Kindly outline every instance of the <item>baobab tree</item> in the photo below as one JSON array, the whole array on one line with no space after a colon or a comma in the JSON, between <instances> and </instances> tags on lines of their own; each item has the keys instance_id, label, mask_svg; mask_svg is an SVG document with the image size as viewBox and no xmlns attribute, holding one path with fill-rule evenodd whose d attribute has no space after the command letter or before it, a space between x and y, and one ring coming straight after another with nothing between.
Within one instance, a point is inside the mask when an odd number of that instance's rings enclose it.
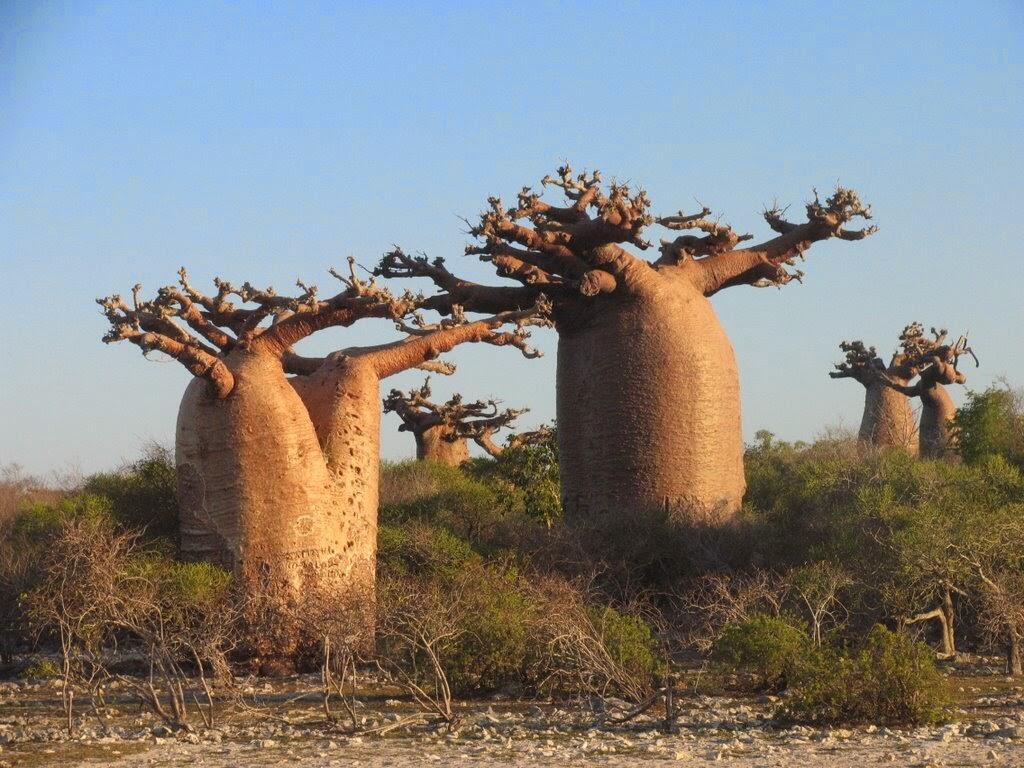
<instances>
[{"instance_id":1,"label":"baobab tree","mask_svg":"<svg viewBox=\"0 0 1024 768\"><path fill-rule=\"evenodd\" d=\"M457 466L469 460L468 440L472 440L494 458L501 455L505 448L513 448L538 442L551 436L552 430L546 427L512 435L508 438L504 447L494 441L495 434L510 427L527 409L501 409L497 400L480 400L468 402L458 393L442 404L433 403L429 377L422 386L409 392L393 389L383 401L385 412L394 412L402 422L398 430L412 432L416 441L417 458Z\"/></svg>"},{"instance_id":2,"label":"baobab tree","mask_svg":"<svg viewBox=\"0 0 1024 768\"><path fill-rule=\"evenodd\" d=\"M840 348L845 354L845 360L835 365L835 370L829 374L833 379L850 378L861 384L865 389L865 399L863 415L859 431L859 440L863 444L882 449L898 449L914 455L918 453L918 438L915 417L909 399L906 395L887 385L886 379L906 386L917 372L906 364L906 355L900 352L894 354L887 366L878 355L874 347L866 347L862 340L840 342Z\"/></svg>"},{"instance_id":3,"label":"baobab tree","mask_svg":"<svg viewBox=\"0 0 1024 768\"><path fill-rule=\"evenodd\" d=\"M926 337L922 324L915 322L905 327L900 337L905 364L918 372L918 380L912 384L884 375L883 379L887 386L906 396L920 398L922 405L919 433L919 453L924 458L943 458L953 455L956 441L953 421L956 415L956 407L945 386L966 383L966 376L958 370L958 358L969 353L978 362L967 342L966 336L961 336L952 344L946 343L947 329L931 329L933 338Z\"/></svg>"},{"instance_id":4,"label":"baobab tree","mask_svg":"<svg viewBox=\"0 0 1024 768\"><path fill-rule=\"evenodd\" d=\"M710 209L659 217L650 214L648 194L619 183L604 185L598 172L575 174L568 165L542 180L542 187L560 187L569 202L563 207L550 204L529 188L524 188L511 208L495 196L469 231L479 241L465 249L520 285L487 286L462 279L447 268L443 259L408 255L399 248L385 255L375 273L383 276L428 278L441 292L425 300L423 306L446 314L454 307L485 313L529 306L540 292L551 298L558 343L556 408L563 505L570 520L627 519L662 509L673 522L726 522L733 518L744 493L738 374L732 347L708 299L722 289L736 286L781 287L804 273L790 269L814 242L834 238L850 241L866 238L875 228L847 229L852 218L871 218L870 210L851 189L839 188L823 202L817 195L806 206L807 221L791 224L777 205L763 213L775 236L755 245L739 246L752 238L711 217ZM656 224L669 230L697 232L661 241L658 258L648 262L636 252L651 249L643 230Z\"/></svg>"},{"instance_id":5,"label":"baobab tree","mask_svg":"<svg viewBox=\"0 0 1024 768\"><path fill-rule=\"evenodd\" d=\"M239 287L218 279L213 296L194 288L182 268L178 285L162 287L152 300L142 300L136 285L130 304L117 295L98 300L111 326L104 342L130 341L145 352L160 351L182 363L195 377L186 389L178 414L176 443L182 553L186 558L210 560L232 568L251 589L294 596L315 589L372 592L375 570L380 418L379 380L414 367L437 368L437 357L462 343L477 342L517 348L529 357L537 354L527 344L529 324L545 323L542 304L469 322L458 313L440 323L428 324L415 311L419 298L408 293L397 296L372 281L359 280L350 259L350 277L331 271L343 284L343 290L329 299L318 298L316 287L299 283L301 294L292 298L245 284ZM386 318L406 334L401 339L377 346L344 349L322 358L301 357L292 347L323 328L351 325L364 318Z\"/></svg>"}]
</instances>

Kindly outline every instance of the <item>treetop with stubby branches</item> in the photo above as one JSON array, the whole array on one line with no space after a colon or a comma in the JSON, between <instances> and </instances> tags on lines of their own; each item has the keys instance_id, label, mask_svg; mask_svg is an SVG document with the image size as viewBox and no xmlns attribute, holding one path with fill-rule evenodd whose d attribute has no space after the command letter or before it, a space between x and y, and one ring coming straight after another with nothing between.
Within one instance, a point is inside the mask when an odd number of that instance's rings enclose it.
<instances>
[{"instance_id":1,"label":"treetop with stubby branches","mask_svg":"<svg viewBox=\"0 0 1024 768\"><path fill-rule=\"evenodd\" d=\"M110 326L102 341L109 343L128 340L146 352L160 351L182 363L194 376L208 380L218 398L228 397L234 386L234 376L224 359L238 348L279 357L287 374L310 375L332 356L311 359L294 353L293 346L306 337L330 327L351 325L359 319L373 317L391 320L406 337L387 344L341 350L336 355L366 358L380 378L414 367L450 374L454 367L436 358L463 342L479 342L516 348L529 358L541 355L529 345L529 326L549 324L550 305L543 294L538 294L529 306L496 313L490 317L469 321L458 306L453 306L449 317L431 324L417 311L425 299L408 291L396 295L372 278L365 280L357 276L354 259L350 259L348 277L331 268L330 272L345 288L330 298L320 299L317 287L297 280L301 293L296 296L279 295L273 288L260 289L247 282L239 287L215 277L216 294L206 295L192 285L184 268L179 271L179 284L161 287L153 299L141 299L142 285L134 285L130 303L117 294L97 299Z\"/></svg>"},{"instance_id":2,"label":"treetop with stubby branches","mask_svg":"<svg viewBox=\"0 0 1024 768\"><path fill-rule=\"evenodd\" d=\"M958 361L961 356L970 355L978 366L979 360L968 343L966 334L960 336L952 343L948 343L948 330L931 327L931 337L925 333L924 326L918 322L912 322L905 327L899 336L903 366L913 371L919 378L913 384L907 385L888 374L882 376L882 381L888 386L908 396L918 397L939 385L964 384L967 376L958 369Z\"/></svg>"},{"instance_id":3,"label":"treetop with stubby branches","mask_svg":"<svg viewBox=\"0 0 1024 768\"><path fill-rule=\"evenodd\" d=\"M402 422L398 430L421 434L436 428L443 428L444 438L450 441L471 439L492 456L499 456L503 450L494 440L494 435L500 431L508 428L529 409L501 409L499 401L491 399L467 402L461 394L455 394L448 401L439 404L431 400L432 391L429 376L422 386L406 392L393 388L384 400L384 412L395 412ZM537 430L511 435L507 442L510 446L515 447L534 443L550 437L552 430L548 427L542 427Z\"/></svg>"},{"instance_id":4,"label":"treetop with stubby branches","mask_svg":"<svg viewBox=\"0 0 1024 768\"><path fill-rule=\"evenodd\" d=\"M781 286L804 275L799 269L790 269L814 242L828 239L861 240L877 230L874 226L854 230L847 226L854 218L871 219L871 211L853 190L841 187L823 201L816 192L806 206L806 222L794 223L785 219L785 210L775 205L762 214L775 236L755 245L740 246L755 237L738 233L702 205L698 212L655 216L646 192L615 181L605 184L599 171L577 173L567 164L542 180L540 193L524 186L511 208L498 197L492 197L476 223L466 222L476 243L467 246L465 252L493 265L498 275L518 282L518 286L488 286L466 281L447 269L444 259L410 255L398 247L384 255L374 274L390 277L420 277L429 279L443 292L424 301L422 307L447 312L456 304L470 311L490 312L528 305L541 291L553 301L556 311L573 302L619 291L642 291L654 272L677 270L707 297L731 285ZM644 231L654 225L688 234L661 240L656 261L646 261L635 252L653 248ZM568 205L558 206L541 199L548 187L559 187Z\"/></svg>"}]
</instances>

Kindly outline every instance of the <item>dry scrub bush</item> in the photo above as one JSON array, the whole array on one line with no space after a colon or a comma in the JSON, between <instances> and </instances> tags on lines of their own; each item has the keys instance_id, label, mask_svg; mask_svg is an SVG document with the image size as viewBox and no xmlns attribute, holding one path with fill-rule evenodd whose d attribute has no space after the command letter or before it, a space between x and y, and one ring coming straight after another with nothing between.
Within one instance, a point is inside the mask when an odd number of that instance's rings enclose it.
<instances>
[{"instance_id":1,"label":"dry scrub bush","mask_svg":"<svg viewBox=\"0 0 1024 768\"><path fill-rule=\"evenodd\" d=\"M403 652L392 659L411 669L413 641L418 635L420 676L438 674L437 690L471 694L497 690L532 692L542 689L561 695L618 696L637 700L652 689L660 654L650 628L642 617L607 608L605 596L559 577L537 573L542 558L533 546L537 536L562 543L559 527L550 530L511 495L502 496L499 480L508 481L503 473L485 471L477 464L470 477L453 468L420 462L390 466L385 472L396 477L431 478L426 491L390 497L383 503L378 555L381 590L379 599L381 639L388 637L384 630L405 624ZM425 649L429 617L411 611L433 610L436 595L447 595L441 618L433 623L446 633L433 644L438 661L436 670ZM393 655L394 643L381 644L382 655ZM551 468L539 460L535 469L547 474ZM504 546L514 546L519 554L512 556ZM427 700L425 707L443 710Z\"/></svg>"},{"instance_id":2,"label":"dry scrub bush","mask_svg":"<svg viewBox=\"0 0 1024 768\"><path fill-rule=\"evenodd\" d=\"M447 655L451 653L462 631L460 626L465 598L465 583L454 590L435 581L425 580L383 578L378 584L379 607L377 624L380 666L407 691L422 711L452 729L458 719L453 708L453 696L446 668Z\"/></svg>"},{"instance_id":3,"label":"dry scrub bush","mask_svg":"<svg viewBox=\"0 0 1024 768\"><path fill-rule=\"evenodd\" d=\"M711 573L695 578L669 596L683 627L687 644L704 653L708 652L727 626L740 623L758 613L779 617L791 587L782 576L771 571L757 570L750 573Z\"/></svg>"},{"instance_id":4,"label":"dry scrub bush","mask_svg":"<svg viewBox=\"0 0 1024 768\"><path fill-rule=\"evenodd\" d=\"M643 619L597 603L593 594L561 578L522 573L509 562L488 563L472 558L453 568L449 563L434 571L424 570L420 575L383 573L378 588L378 645L380 665L405 689L426 714L445 724L454 723L453 697L458 694L502 690L520 692L546 691L558 695L590 698L618 696L637 702L649 696L664 665L651 629Z\"/></svg>"},{"instance_id":5,"label":"dry scrub bush","mask_svg":"<svg viewBox=\"0 0 1024 768\"><path fill-rule=\"evenodd\" d=\"M107 520L86 517L65 520L49 543L42 569L43 579L27 596L27 611L39 635L55 635L61 651L62 698L69 730L73 732L75 698L85 698L101 723L105 723L105 692L114 681L130 691L166 724L176 728L187 728L193 708L207 726L212 725L215 708L213 686L231 681L226 655L231 648L236 625L228 597L230 577L212 566L174 563L141 549L137 532L118 532ZM130 651L139 653L148 672L144 678L115 672L114 664Z\"/></svg>"},{"instance_id":6,"label":"dry scrub bush","mask_svg":"<svg viewBox=\"0 0 1024 768\"><path fill-rule=\"evenodd\" d=\"M127 534L116 534L105 525L92 519L68 521L59 535L52 542L44 561L42 582L28 595L27 607L31 622L40 633L53 633L58 638L61 656L61 695L69 733L73 731L75 697L85 698L102 724L103 691L113 677L107 669L106 651L116 640L111 616L121 574L134 548L135 538Z\"/></svg>"},{"instance_id":7,"label":"dry scrub bush","mask_svg":"<svg viewBox=\"0 0 1024 768\"><path fill-rule=\"evenodd\" d=\"M620 696L635 702L643 701L652 693L658 676L665 666L650 628L642 618L623 614L609 606L602 606L584 589L558 577L539 578L535 589L542 606L537 622L537 636L544 650L542 665L547 677L541 686L566 693L601 697Z\"/></svg>"},{"instance_id":8,"label":"dry scrub bush","mask_svg":"<svg viewBox=\"0 0 1024 768\"><path fill-rule=\"evenodd\" d=\"M308 590L298 595L290 591L282 596L269 584L235 599L245 640L238 644L237 655L245 664L264 674L275 675L295 669L319 672L320 694L325 719L330 722L347 721L350 731L359 729L355 709L358 665L372 655L375 604L372 590L354 590L341 594L320 590ZM332 709L335 701L342 707L340 713Z\"/></svg>"}]
</instances>

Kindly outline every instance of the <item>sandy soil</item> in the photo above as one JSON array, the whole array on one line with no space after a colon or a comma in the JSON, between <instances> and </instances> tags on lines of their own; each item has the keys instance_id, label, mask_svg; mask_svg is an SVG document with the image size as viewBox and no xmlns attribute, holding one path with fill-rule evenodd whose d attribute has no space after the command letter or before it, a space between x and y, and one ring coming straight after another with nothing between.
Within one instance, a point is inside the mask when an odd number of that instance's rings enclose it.
<instances>
[{"instance_id":1,"label":"sandy soil","mask_svg":"<svg viewBox=\"0 0 1024 768\"><path fill-rule=\"evenodd\" d=\"M172 733L126 700L114 704L114 716L104 731L90 717L81 719L76 735L69 739L62 720L54 683L0 683L0 768L84 765L128 768L186 766L358 766L403 768L436 764L446 766L634 766L669 763L678 765L799 766L1024 766L1024 689L1001 677L958 680L959 705L948 724L904 730L880 727L838 728L782 727L772 720L778 699L693 695L683 698L677 733L664 734L657 714L644 715L625 725L601 725L601 718L584 708L540 702L486 701L463 705L460 724L452 731L424 724L392 731L385 736L347 735L341 727L327 725L314 695L296 700L296 692L313 690L315 681L297 678L281 684L258 683L251 692L262 708L261 717L236 712L210 730L197 724L193 732ZM356 712L368 727L387 725L412 713L409 702L369 694Z\"/></svg>"}]
</instances>

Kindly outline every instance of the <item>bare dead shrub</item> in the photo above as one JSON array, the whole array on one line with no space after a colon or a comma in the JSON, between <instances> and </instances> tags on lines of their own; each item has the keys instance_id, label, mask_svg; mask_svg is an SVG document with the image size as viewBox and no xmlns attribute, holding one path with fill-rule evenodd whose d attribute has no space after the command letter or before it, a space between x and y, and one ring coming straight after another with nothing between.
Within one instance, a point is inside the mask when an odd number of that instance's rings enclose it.
<instances>
[{"instance_id":1,"label":"bare dead shrub","mask_svg":"<svg viewBox=\"0 0 1024 768\"><path fill-rule=\"evenodd\" d=\"M105 693L114 681L130 691L168 726L188 729L192 707L207 726L213 725L215 706L213 683L231 679L226 655L233 644L236 624L228 599L228 575L208 565L174 563L141 550L137 532L118 531L104 518L66 519L47 547L42 580L27 596L29 614L38 634L57 637L61 653L62 700L69 732L73 732L75 699L85 699L100 722L105 724ZM144 678L113 672L112 663L123 650L138 650L149 671Z\"/></svg>"},{"instance_id":2,"label":"bare dead shrub","mask_svg":"<svg viewBox=\"0 0 1024 768\"><path fill-rule=\"evenodd\" d=\"M842 628L849 618L849 612L842 600L842 590L852 583L851 577L841 566L825 561L801 567L788 575L788 580L799 612L807 619L812 643L817 646L821 645L825 634Z\"/></svg>"},{"instance_id":3,"label":"bare dead shrub","mask_svg":"<svg viewBox=\"0 0 1024 768\"><path fill-rule=\"evenodd\" d=\"M978 570L980 585L977 618L978 627L987 646L1000 649L1005 655L1007 674L1017 676L1024 674L1024 662L1021 645L1024 640L1024 575L1017 571L1003 570L988 572L983 569Z\"/></svg>"},{"instance_id":4,"label":"bare dead shrub","mask_svg":"<svg viewBox=\"0 0 1024 768\"><path fill-rule=\"evenodd\" d=\"M446 671L445 656L452 651L462 631L460 619L466 605L464 584L443 584L437 580L384 578L378 585L378 641L382 652L378 659L380 666L407 691L425 716L432 717L450 729L456 725L458 718L453 706L452 688Z\"/></svg>"},{"instance_id":5,"label":"bare dead shrub","mask_svg":"<svg viewBox=\"0 0 1024 768\"><path fill-rule=\"evenodd\" d=\"M546 650L543 668L547 670L547 678L542 686L575 694L601 697L621 696L634 702L645 700L654 690L659 663L656 644L647 623L638 617L625 615L608 606L600 607L592 594L584 587L556 577L538 578L536 588L542 608L537 617L537 633Z\"/></svg>"},{"instance_id":6,"label":"bare dead shrub","mask_svg":"<svg viewBox=\"0 0 1024 768\"><path fill-rule=\"evenodd\" d=\"M792 587L785 578L771 571L758 570L750 573L709 573L691 580L670 597L679 615L687 643L702 653L707 653L727 626L741 623L758 613L779 617Z\"/></svg>"}]
</instances>

